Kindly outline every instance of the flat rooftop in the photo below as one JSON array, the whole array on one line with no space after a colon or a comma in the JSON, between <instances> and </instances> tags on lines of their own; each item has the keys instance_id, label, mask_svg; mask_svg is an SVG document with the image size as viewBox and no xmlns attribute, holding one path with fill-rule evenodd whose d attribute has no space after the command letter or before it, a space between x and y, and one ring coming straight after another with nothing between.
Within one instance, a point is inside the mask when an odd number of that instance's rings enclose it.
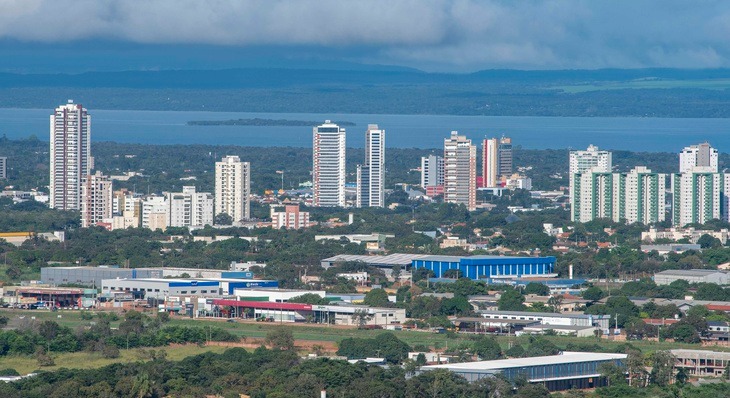
<instances>
[{"instance_id":1,"label":"flat rooftop","mask_svg":"<svg viewBox=\"0 0 730 398\"><path fill-rule=\"evenodd\" d=\"M584 362L604 361L622 359L626 359L628 354L613 354L590 352L566 352L558 355L535 357L507 359L450 364L423 366L422 370L429 370L444 369L458 372L459 371L465 372L494 371L504 369L530 367L548 365L555 365Z\"/></svg>"},{"instance_id":2,"label":"flat rooftop","mask_svg":"<svg viewBox=\"0 0 730 398\"><path fill-rule=\"evenodd\" d=\"M544 317L573 318L578 318L582 319L592 317L595 319L602 319L603 315L576 314L574 313L569 314L559 313L538 312L520 311L499 311L481 310L477 313L484 315L520 316L541 317L546 318Z\"/></svg>"}]
</instances>

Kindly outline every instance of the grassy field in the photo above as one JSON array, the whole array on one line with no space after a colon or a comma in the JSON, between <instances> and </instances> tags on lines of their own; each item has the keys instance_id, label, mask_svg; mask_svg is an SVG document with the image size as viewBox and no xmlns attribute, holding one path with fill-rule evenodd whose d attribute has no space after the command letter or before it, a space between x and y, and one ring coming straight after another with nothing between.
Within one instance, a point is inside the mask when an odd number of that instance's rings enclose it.
<instances>
[{"instance_id":1,"label":"grassy field","mask_svg":"<svg viewBox=\"0 0 730 398\"><path fill-rule=\"evenodd\" d=\"M138 349L131 349L129 350L120 350L120 357L112 359L103 358L100 354L96 353L79 352L73 353L52 353L55 362L55 366L39 368L46 371L51 371L66 368L89 369L97 368L115 363L126 363L144 360ZM164 350L167 354L167 358L170 360L178 361L186 357L210 351L218 353L225 351L225 347L201 347L194 345L188 345L184 346L177 346L154 348L156 350ZM36 359L31 356L12 356L8 357L0 357L0 369L12 368L16 370L21 374L26 374L39 369Z\"/></svg>"},{"instance_id":2,"label":"grassy field","mask_svg":"<svg viewBox=\"0 0 730 398\"><path fill-rule=\"evenodd\" d=\"M550 87L550 89L556 89L572 94L593 91L628 89L668 89L681 88L694 89L721 90L730 89L730 79L687 80L642 79L641 80L623 81L606 82L576 85L558 86Z\"/></svg>"},{"instance_id":3,"label":"grassy field","mask_svg":"<svg viewBox=\"0 0 730 398\"><path fill-rule=\"evenodd\" d=\"M290 328L299 345L310 346L318 342L337 343L343 339L352 337L371 338L384 331L381 330L362 330L324 325L287 324L246 322L239 321L234 323L211 319L193 319L174 317L169 324L202 327L215 327L223 329L243 338L250 339L264 338L269 331L282 327ZM55 355L56 366L46 369L57 369L63 367L93 368L116 362L134 361L140 359L137 350L122 350L121 358L115 359L103 359L97 354L82 353L60 354ZM11 326L20 322L20 316L27 320L35 317L35 321L53 320L62 325L74 328L86 326L94 320L82 320L80 311L67 311L51 312L43 310L28 311L12 310L3 310L0 314L11 317ZM395 336L412 346L421 345L436 348L458 347L471 341L470 335L462 334L451 335L417 331L397 331ZM628 343L645 353L676 348L705 349L719 351L729 351L730 347L701 347L697 345L649 341L630 341ZM559 336L546 336L559 347L564 348L569 344L598 344L604 347L615 347L626 343L621 341L599 340L595 338L583 338ZM184 347L165 347L169 359L177 360L209 350L218 352L223 351L223 347L208 347L186 346ZM0 368L12 367L21 372L34 370L38 367L34 358L15 357L11 358L0 358ZM498 336L497 340L504 349L514 344L529 345L529 336ZM111 327L117 326L118 322L114 322Z\"/></svg>"}]
</instances>

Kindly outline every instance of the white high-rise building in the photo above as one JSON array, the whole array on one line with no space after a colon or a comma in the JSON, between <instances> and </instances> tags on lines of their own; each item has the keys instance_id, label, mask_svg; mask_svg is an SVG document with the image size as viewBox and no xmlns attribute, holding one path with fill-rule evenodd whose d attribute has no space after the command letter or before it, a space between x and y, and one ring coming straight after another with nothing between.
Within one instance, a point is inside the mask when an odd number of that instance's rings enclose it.
<instances>
[{"instance_id":1,"label":"white high-rise building","mask_svg":"<svg viewBox=\"0 0 730 398\"><path fill-rule=\"evenodd\" d=\"M84 176L81 182L81 223L84 228L92 226L112 217L112 181L106 176L97 171L95 174Z\"/></svg>"},{"instance_id":2,"label":"white high-rise building","mask_svg":"<svg viewBox=\"0 0 730 398\"><path fill-rule=\"evenodd\" d=\"M482 165L482 169L483 187L496 187L498 184L498 178L500 167L498 152L499 146L499 141L495 138L483 140Z\"/></svg>"},{"instance_id":3,"label":"white high-rise building","mask_svg":"<svg viewBox=\"0 0 730 398\"><path fill-rule=\"evenodd\" d=\"M90 143L91 117L85 108L69 99L68 104L57 107L50 118L50 207L63 210L81 210L81 184L83 177L89 175L91 170Z\"/></svg>"},{"instance_id":4,"label":"white high-rise building","mask_svg":"<svg viewBox=\"0 0 730 398\"><path fill-rule=\"evenodd\" d=\"M0 179L6 179L7 177L7 157L0 157Z\"/></svg>"},{"instance_id":5,"label":"white high-rise building","mask_svg":"<svg viewBox=\"0 0 730 398\"><path fill-rule=\"evenodd\" d=\"M571 199L574 204L572 214L575 222L587 222L600 218L611 219L615 222L650 224L666 220L666 175L652 172L644 167L637 167L627 173L606 173L597 167L582 173L574 174L574 188Z\"/></svg>"},{"instance_id":6,"label":"white high-rise building","mask_svg":"<svg viewBox=\"0 0 730 398\"><path fill-rule=\"evenodd\" d=\"M220 162L216 162L215 185L215 215L226 214L232 217L234 223L250 219L250 162L241 162L239 156L226 156Z\"/></svg>"},{"instance_id":7,"label":"white high-rise building","mask_svg":"<svg viewBox=\"0 0 730 398\"><path fill-rule=\"evenodd\" d=\"M332 207L337 206L342 207L346 206L345 195L346 169L346 133L344 129L328 120L323 124L313 128L313 205L320 207Z\"/></svg>"},{"instance_id":8,"label":"white high-rise building","mask_svg":"<svg viewBox=\"0 0 730 398\"><path fill-rule=\"evenodd\" d=\"M214 221L214 198L211 193L201 192L196 192L195 186L184 186L182 192L178 193L166 193L169 204L169 208L168 225L174 227L183 227L213 225Z\"/></svg>"},{"instance_id":9,"label":"white high-rise building","mask_svg":"<svg viewBox=\"0 0 730 398\"><path fill-rule=\"evenodd\" d=\"M429 156L421 158L421 187L425 188L429 186L443 186L444 182L444 161L442 156L430 155Z\"/></svg>"},{"instance_id":10,"label":"white high-rise building","mask_svg":"<svg viewBox=\"0 0 730 398\"><path fill-rule=\"evenodd\" d=\"M464 136L460 136L457 131L452 131L450 137L444 140L444 201L448 203L464 204L470 212L476 209L476 146L472 145L472 142Z\"/></svg>"},{"instance_id":11,"label":"white high-rise building","mask_svg":"<svg viewBox=\"0 0 730 398\"><path fill-rule=\"evenodd\" d=\"M356 207L384 207L385 202L384 193L384 181L385 167L384 163L385 153L385 130L379 129L376 124L370 124L366 133L365 158L365 164L357 166L357 188Z\"/></svg>"},{"instance_id":12,"label":"white high-rise building","mask_svg":"<svg viewBox=\"0 0 730 398\"><path fill-rule=\"evenodd\" d=\"M612 156L610 151L600 151L597 146L590 145L586 151L570 151L569 158L569 198L571 205L571 221L579 221L579 217L575 217L580 213L579 205L572 202L578 193L575 185L575 175L585 173L589 171L600 173L610 173L612 169Z\"/></svg>"},{"instance_id":13,"label":"white high-rise building","mask_svg":"<svg viewBox=\"0 0 730 398\"><path fill-rule=\"evenodd\" d=\"M164 230L169 225L167 217L169 212L169 204L166 197L162 196L153 195L142 198L142 207L141 227L148 228L153 230L160 229Z\"/></svg>"},{"instance_id":14,"label":"white high-rise building","mask_svg":"<svg viewBox=\"0 0 730 398\"><path fill-rule=\"evenodd\" d=\"M710 146L709 142L699 144L686 147L680 152L680 156L679 173L683 173L692 172L692 170L698 170L697 167L701 167L706 171L717 173L718 171L718 161L719 157L718 150Z\"/></svg>"},{"instance_id":15,"label":"white high-rise building","mask_svg":"<svg viewBox=\"0 0 730 398\"><path fill-rule=\"evenodd\" d=\"M672 221L673 225L681 227L693 223L703 224L713 219L719 219L723 216L721 202L723 189L727 182L720 173L710 172L711 167L699 166L684 173L672 174L671 189L673 196Z\"/></svg>"}]
</instances>

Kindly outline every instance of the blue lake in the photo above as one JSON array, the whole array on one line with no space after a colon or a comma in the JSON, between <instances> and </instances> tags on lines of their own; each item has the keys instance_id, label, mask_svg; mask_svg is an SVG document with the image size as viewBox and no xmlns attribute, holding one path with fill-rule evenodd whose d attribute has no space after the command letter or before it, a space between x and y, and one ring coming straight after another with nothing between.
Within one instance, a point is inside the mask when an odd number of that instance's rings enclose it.
<instances>
[{"instance_id":1,"label":"blue lake","mask_svg":"<svg viewBox=\"0 0 730 398\"><path fill-rule=\"evenodd\" d=\"M185 122L193 120L223 120L243 118L263 118L314 121L335 120L354 122L356 126L347 126L347 142L349 147L363 147L366 124L373 123L387 130L386 146L391 147L440 148L451 130L456 130L474 140L504 135L512 137L514 144L531 149L554 148L584 148L593 143L603 149L663 152L676 152L686 145L707 141L722 152L730 151L730 119L644 118L515 117L428 115L309 114L291 113L243 113L233 112L92 110L92 141L109 141L152 144L211 144L220 145L312 147L311 127L189 126ZM48 141L50 109L0 109L0 135L4 134L9 138L23 138L33 135Z\"/></svg>"}]
</instances>

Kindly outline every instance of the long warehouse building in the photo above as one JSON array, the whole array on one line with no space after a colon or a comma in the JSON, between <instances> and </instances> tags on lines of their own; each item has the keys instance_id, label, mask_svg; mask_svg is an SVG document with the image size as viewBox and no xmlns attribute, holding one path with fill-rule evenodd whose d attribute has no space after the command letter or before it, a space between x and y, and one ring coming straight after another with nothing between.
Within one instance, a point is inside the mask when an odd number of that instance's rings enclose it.
<instances>
[{"instance_id":1,"label":"long warehouse building","mask_svg":"<svg viewBox=\"0 0 730 398\"><path fill-rule=\"evenodd\" d=\"M554 276L553 272L556 261L556 257L523 257L501 256L470 256L466 257L456 256L426 256L413 259L411 265L412 269L420 269L424 268L434 272L436 278L441 278L449 270L459 270L462 277L467 277L474 280L493 277L509 277L538 276L545 277Z\"/></svg>"}]
</instances>

